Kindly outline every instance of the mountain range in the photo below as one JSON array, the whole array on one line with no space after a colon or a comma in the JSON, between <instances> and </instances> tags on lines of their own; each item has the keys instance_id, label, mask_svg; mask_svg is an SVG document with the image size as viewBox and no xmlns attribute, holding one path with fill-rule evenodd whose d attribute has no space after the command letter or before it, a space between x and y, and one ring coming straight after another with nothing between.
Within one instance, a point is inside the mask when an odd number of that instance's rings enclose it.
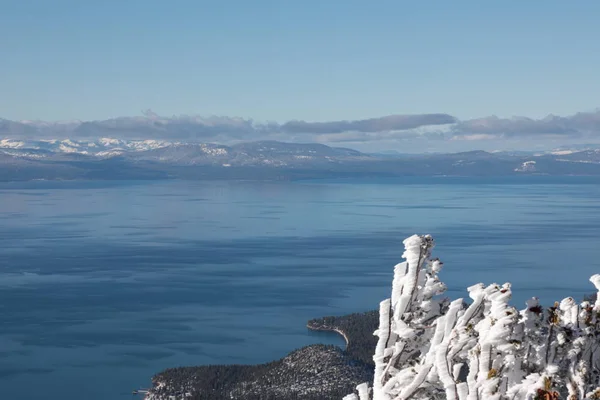
<instances>
[{"instance_id":1,"label":"mountain range","mask_svg":"<svg viewBox=\"0 0 600 400\"><path fill-rule=\"evenodd\" d=\"M98 139L34 139L30 140L0 139L0 181L18 181L40 179L249 179L285 180L325 178L419 176L501 176L531 174L556 175L600 175L600 149L564 149L544 153L522 152L494 152L476 151L442 154L404 154L400 153L370 154L350 149L311 143L286 143L274 141L247 142L228 146L220 144L157 140L132 140L102 138Z\"/></svg>"}]
</instances>

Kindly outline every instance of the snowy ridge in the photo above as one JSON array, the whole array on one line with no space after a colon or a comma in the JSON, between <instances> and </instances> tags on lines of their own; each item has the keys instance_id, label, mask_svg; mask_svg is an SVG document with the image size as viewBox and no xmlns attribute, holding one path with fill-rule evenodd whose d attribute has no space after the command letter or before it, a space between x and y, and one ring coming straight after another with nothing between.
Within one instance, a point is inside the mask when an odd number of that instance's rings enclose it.
<instances>
[{"instance_id":1,"label":"snowy ridge","mask_svg":"<svg viewBox=\"0 0 600 400\"><path fill-rule=\"evenodd\" d=\"M479 151L452 153L421 154L393 157L386 155L369 154L346 148L329 146L319 143L291 143L273 141L241 142L230 144L207 143L191 141L180 142L152 139L138 140L104 137L84 139L81 135L68 139L28 139L0 138L0 179L7 181L39 179L121 179L126 175L131 179L227 179L278 180L324 178L426 176L496 176L523 175L600 176L600 150L588 150L567 154L520 155Z\"/></svg>"},{"instance_id":2,"label":"snowy ridge","mask_svg":"<svg viewBox=\"0 0 600 400\"><path fill-rule=\"evenodd\" d=\"M6 139L1 139L0 142L0 148L11 149L17 149L22 148L26 146L25 142L16 140Z\"/></svg>"},{"instance_id":3,"label":"snowy ridge","mask_svg":"<svg viewBox=\"0 0 600 400\"><path fill-rule=\"evenodd\" d=\"M414 235L405 240L404 262L395 267L391 298L380 302L380 327L375 333L379 338L374 357L375 365L374 381L371 390L364 384L359 385L356 393L346 396L344 400L423 400L427 399L442 400L501 400L600 399L600 295L594 304L586 301L578 305L570 296L544 311L535 297L529 300L525 309L520 312L508 304L511 296L511 284L477 284L467 289L472 302L468 305L461 299L451 301L434 297L446 291L445 285L437 278L443 264L430 256L435 243L431 237ZM596 288L600 292L600 273L589 278Z\"/></svg>"},{"instance_id":4,"label":"snowy ridge","mask_svg":"<svg viewBox=\"0 0 600 400\"><path fill-rule=\"evenodd\" d=\"M536 169L536 161L530 161L532 160L523 162L521 166L518 167L513 171L518 172L534 172Z\"/></svg>"},{"instance_id":5,"label":"snowy ridge","mask_svg":"<svg viewBox=\"0 0 600 400\"><path fill-rule=\"evenodd\" d=\"M0 139L0 150L8 149L29 150L43 150L56 153L74 153L102 157L106 157L120 154L131 151L133 152L146 151L169 146L177 143L167 141L157 140L125 140L109 138L100 138L95 140L55 139L31 140L20 140L5 138L7 139Z\"/></svg>"}]
</instances>

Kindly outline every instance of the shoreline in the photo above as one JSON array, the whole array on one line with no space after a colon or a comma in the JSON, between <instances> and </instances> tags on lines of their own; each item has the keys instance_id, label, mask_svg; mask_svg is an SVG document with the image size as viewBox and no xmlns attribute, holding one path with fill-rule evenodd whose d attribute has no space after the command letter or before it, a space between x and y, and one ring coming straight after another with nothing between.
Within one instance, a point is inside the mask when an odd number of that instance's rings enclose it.
<instances>
[{"instance_id":1,"label":"shoreline","mask_svg":"<svg viewBox=\"0 0 600 400\"><path fill-rule=\"evenodd\" d=\"M346 345L344 350L346 350L349 344L349 340L347 335L345 332L338 328L321 325L312 325L309 323L306 325L309 330L317 331L334 332L342 336L345 341Z\"/></svg>"},{"instance_id":2,"label":"shoreline","mask_svg":"<svg viewBox=\"0 0 600 400\"><path fill-rule=\"evenodd\" d=\"M152 376L152 386L145 395L144 400L166 400L182 393L198 394L203 393L213 393L215 399L239 398L248 400L258 398L254 395L269 393L283 399L297 398L298 394L305 394L301 397L310 400L321 400L325 398L340 398L353 391L357 384L373 379L373 368L372 355L376 345L372 332L376 329L379 318L377 310L339 316L329 316L307 321L306 326L309 331L333 332L344 339L345 345L311 344L292 351L283 358L266 363L245 365L237 364L210 365L169 368ZM323 385L323 381L327 383L319 394L310 394L315 384ZM315 368L316 365L327 366L326 370ZM293 382L304 382L298 387L293 386ZM215 383L221 389L215 393Z\"/></svg>"}]
</instances>

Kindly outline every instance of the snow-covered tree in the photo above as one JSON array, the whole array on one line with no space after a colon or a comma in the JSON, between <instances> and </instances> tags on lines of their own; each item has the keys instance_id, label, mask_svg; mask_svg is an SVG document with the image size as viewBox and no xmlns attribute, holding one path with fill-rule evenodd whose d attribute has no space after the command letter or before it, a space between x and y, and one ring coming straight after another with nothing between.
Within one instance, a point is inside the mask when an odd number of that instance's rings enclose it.
<instances>
[{"instance_id":1,"label":"snow-covered tree","mask_svg":"<svg viewBox=\"0 0 600 400\"><path fill-rule=\"evenodd\" d=\"M379 337L374 357L375 373L371 389L365 384L357 386L357 394L346 395L345 400L404 400L415 399L480 400L503 400L600 399L600 295L594 303L584 301L579 305L571 296L544 310L535 297L527 301L527 307L520 312L508 304L511 297L511 284L474 285L467 289L471 299L469 303L459 299L451 301L439 297L447 288L438 278L443 263L430 257L434 242L431 236L414 236L405 239L404 262L395 266L391 297L380 303L380 324L374 335ZM589 278L600 292L600 274Z\"/></svg>"}]
</instances>

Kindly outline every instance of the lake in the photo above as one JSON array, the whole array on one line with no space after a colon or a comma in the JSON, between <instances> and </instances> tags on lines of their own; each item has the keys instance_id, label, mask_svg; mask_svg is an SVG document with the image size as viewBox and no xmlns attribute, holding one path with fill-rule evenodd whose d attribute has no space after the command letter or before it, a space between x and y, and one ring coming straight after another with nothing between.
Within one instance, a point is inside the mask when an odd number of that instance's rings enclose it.
<instances>
[{"instance_id":1,"label":"lake","mask_svg":"<svg viewBox=\"0 0 600 400\"><path fill-rule=\"evenodd\" d=\"M131 398L131 390L149 386L152 375L167 367L219 363L259 363L279 358L298 347L318 342L344 345L336 335L306 331L305 323L309 318L375 309L390 291L393 266L401 260L403 238L414 233L431 233L438 242L434 253L445 262L441 277L449 285L449 297L467 297L466 287L481 281L513 284L513 304L521 308L525 299L535 294L547 304L570 294L579 298L594 291L588 276L600 272L600 178L587 177L516 177L508 178L411 178L369 181L313 181L286 183L172 181L142 182L36 182L0 184L0 388L3 399L88 400Z\"/></svg>"}]
</instances>

